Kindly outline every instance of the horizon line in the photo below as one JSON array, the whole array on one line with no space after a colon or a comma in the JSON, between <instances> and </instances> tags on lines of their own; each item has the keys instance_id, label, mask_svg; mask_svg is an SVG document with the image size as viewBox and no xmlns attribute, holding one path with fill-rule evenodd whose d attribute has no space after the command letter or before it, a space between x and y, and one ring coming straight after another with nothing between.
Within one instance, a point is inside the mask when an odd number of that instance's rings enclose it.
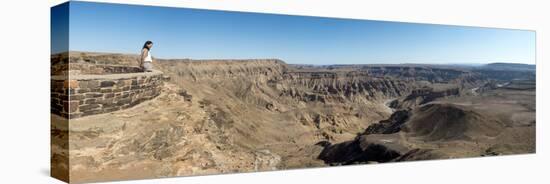
<instances>
[{"instance_id":1,"label":"horizon line","mask_svg":"<svg viewBox=\"0 0 550 184\"><path fill-rule=\"evenodd\" d=\"M176 60L180 59L181 60L185 59L192 60L265 60L270 59L281 60L287 64L296 65L310 65L319 66L342 65L416 65L414 64L421 65L481 65L502 63L509 64L517 64L532 65L536 65L536 61L533 63L527 63L511 61L505 61L485 62L487 63L479 62L458 62L440 63L434 62L436 63L408 62L401 62L379 63L344 63L338 64L340 63L330 64L315 64L293 63L287 63L284 59L276 58L216 58L197 58L181 57L175 58L153 57L161 60ZM109 54L131 55L135 56L139 56L139 54L133 53L124 52L102 51L90 51L72 50L60 52L55 53L51 53L50 56L59 54L75 52L84 53Z\"/></svg>"}]
</instances>

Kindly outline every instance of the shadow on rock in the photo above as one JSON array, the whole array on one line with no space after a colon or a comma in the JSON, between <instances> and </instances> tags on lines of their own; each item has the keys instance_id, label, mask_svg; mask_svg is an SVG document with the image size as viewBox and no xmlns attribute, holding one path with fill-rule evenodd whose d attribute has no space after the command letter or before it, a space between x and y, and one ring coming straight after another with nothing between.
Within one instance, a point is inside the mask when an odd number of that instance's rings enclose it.
<instances>
[{"instance_id":1,"label":"shadow on rock","mask_svg":"<svg viewBox=\"0 0 550 184\"><path fill-rule=\"evenodd\" d=\"M333 165L347 165L374 162L380 163L384 162L388 162L402 155L397 151L389 148L381 144L376 143L367 141L364 137L358 137L354 140L336 144L332 145L332 144L326 141L322 141L316 144L325 147L317 158L323 160L326 164Z\"/></svg>"}]
</instances>

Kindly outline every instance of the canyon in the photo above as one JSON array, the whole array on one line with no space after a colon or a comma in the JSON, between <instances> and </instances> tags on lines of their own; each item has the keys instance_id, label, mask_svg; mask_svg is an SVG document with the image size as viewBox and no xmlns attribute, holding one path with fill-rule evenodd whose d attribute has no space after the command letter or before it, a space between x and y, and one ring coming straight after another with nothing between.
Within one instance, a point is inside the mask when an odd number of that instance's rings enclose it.
<instances>
[{"instance_id":1,"label":"canyon","mask_svg":"<svg viewBox=\"0 0 550 184\"><path fill-rule=\"evenodd\" d=\"M70 167L60 162L51 167L67 167L71 180L82 182L261 171L357 164L362 164L530 153L535 153L535 103L535 71L531 68L518 70L500 63L496 69L483 67L417 64L335 65L304 65L288 64L278 59L211 60L176 59L156 59L154 67L165 76L154 96L124 109L70 119L68 126L52 123L52 142L69 140L63 144L52 145L53 158L70 161ZM64 75L82 75L79 68L100 66L109 71L121 71L116 66L139 66L137 55L82 52L72 52L64 59L52 56L52 74L64 74L58 71L68 70ZM63 116L52 114L52 122L66 122Z\"/></svg>"}]
</instances>

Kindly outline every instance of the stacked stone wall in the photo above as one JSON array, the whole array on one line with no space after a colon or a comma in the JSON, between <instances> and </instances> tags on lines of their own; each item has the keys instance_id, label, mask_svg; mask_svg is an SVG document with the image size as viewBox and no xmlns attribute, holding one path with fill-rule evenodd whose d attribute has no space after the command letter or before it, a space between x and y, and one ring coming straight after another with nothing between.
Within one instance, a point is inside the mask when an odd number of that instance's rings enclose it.
<instances>
[{"instance_id":1,"label":"stacked stone wall","mask_svg":"<svg viewBox=\"0 0 550 184\"><path fill-rule=\"evenodd\" d=\"M154 71L155 72L100 75L84 75L57 77L52 75L51 84L51 109L52 113L71 119L91 115L111 112L131 107L157 96L161 93L163 78L162 72Z\"/></svg>"}]
</instances>

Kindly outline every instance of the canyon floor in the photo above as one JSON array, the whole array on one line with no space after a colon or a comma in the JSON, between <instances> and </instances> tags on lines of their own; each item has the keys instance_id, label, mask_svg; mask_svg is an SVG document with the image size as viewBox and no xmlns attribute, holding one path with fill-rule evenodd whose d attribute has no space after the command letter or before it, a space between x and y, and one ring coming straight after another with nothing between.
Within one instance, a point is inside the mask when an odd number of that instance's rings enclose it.
<instances>
[{"instance_id":1,"label":"canyon floor","mask_svg":"<svg viewBox=\"0 0 550 184\"><path fill-rule=\"evenodd\" d=\"M161 95L131 108L110 113L71 119L68 127L61 127L52 123L52 132L68 130L68 135L55 135L54 139L68 136L68 143L71 181L84 182L261 171L355 164L361 164L534 153L535 152L536 112L534 71L507 71L479 68L420 65L350 65L323 66L289 65L279 60L213 60L205 61L183 60L160 60L154 66L171 78L164 82ZM52 122L63 121L61 117L52 114ZM52 145L53 152L64 149Z\"/></svg>"}]
</instances>

